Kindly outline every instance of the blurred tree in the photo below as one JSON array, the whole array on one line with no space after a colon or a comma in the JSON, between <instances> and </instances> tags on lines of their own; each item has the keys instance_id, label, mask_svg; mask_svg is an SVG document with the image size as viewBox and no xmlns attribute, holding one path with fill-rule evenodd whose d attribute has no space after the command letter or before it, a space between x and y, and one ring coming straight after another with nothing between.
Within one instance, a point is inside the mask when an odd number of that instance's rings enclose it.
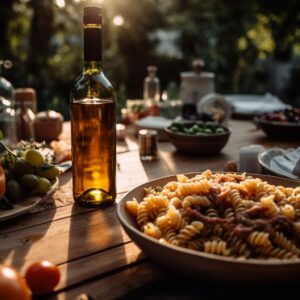
<instances>
[{"instance_id":1,"label":"blurred tree","mask_svg":"<svg viewBox=\"0 0 300 300\"><path fill-rule=\"evenodd\" d=\"M7 59L12 59L12 54L11 50L9 37L8 32L9 22L15 17L15 13L12 9L13 5L16 1L12 0L2 0L0 3L0 9L1 13L0 22L0 40L2 44L1 54L2 58Z\"/></svg>"},{"instance_id":2,"label":"blurred tree","mask_svg":"<svg viewBox=\"0 0 300 300\"><path fill-rule=\"evenodd\" d=\"M267 20L267 25L275 42L274 54L273 55L275 59L282 60L288 60L291 58L293 45L300 42L300 1L298 0L280 1L282 0L259 0L258 2L261 13L265 15Z\"/></svg>"},{"instance_id":3,"label":"blurred tree","mask_svg":"<svg viewBox=\"0 0 300 300\"><path fill-rule=\"evenodd\" d=\"M223 93L245 92L250 93L262 93L267 91L266 74L264 70L263 59L271 55L283 59L291 57L292 49L296 49L295 45L299 45L299 0L290 0L283 3L279 0L250 0L246 1L232 0L184 0L105 0L103 6L104 19L103 38L103 60L105 71L116 87L121 106L127 98L142 97L142 83L146 73L146 65L155 64L159 67L158 75L161 79L162 89L166 89L170 81L179 83L179 73L191 68L191 63L194 58L201 57L206 61L206 69L216 73L216 91ZM39 100L39 109L53 108L62 111L68 119L69 90L74 79L82 70L82 34L81 19L83 7L94 1L91 0L0 0L0 59L11 59L15 65L12 70L4 70L4 74L16 87L31 86L37 89ZM174 55L157 51L159 43L157 31L163 29L165 33L174 32L179 36L177 44L178 53ZM289 91L295 90L297 79L290 81ZM116 16L122 17L124 23L113 22ZM292 96L298 93L290 92Z\"/></svg>"},{"instance_id":4,"label":"blurred tree","mask_svg":"<svg viewBox=\"0 0 300 300\"><path fill-rule=\"evenodd\" d=\"M246 37L248 29L255 24L257 8L254 1L225 0L221 1L216 0L206 1L189 0L183 1L177 0L173 8L173 12L170 17L170 21L175 28L179 28L181 32L181 36L179 44L184 56L191 62L191 60L200 57L204 59L206 63L206 69L216 72L216 84L218 92L227 93L237 92L241 90L243 75L246 71L245 66L252 65L257 57L257 52L254 45L248 39L247 46L243 49L239 49L239 42L241 37Z\"/></svg>"}]
</instances>

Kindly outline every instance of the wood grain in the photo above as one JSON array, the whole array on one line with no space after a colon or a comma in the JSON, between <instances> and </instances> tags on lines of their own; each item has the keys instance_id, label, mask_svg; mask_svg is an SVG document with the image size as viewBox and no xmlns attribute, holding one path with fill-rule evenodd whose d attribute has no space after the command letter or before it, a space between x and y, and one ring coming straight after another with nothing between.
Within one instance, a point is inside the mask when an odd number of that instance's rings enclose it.
<instances>
[{"instance_id":1,"label":"wood grain","mask_svg":"<svg viewBox=\"0 0 300 300\"><path fill-rule=\"evenodd\" d=\"M145 258L145 256L137 246L134 243L130 242L129 243L102 251L70 262L69 263L65 263L59 266L61 273L61 279L56 291L66 287L74 286L75 284L79 284L96 276L101 276L108 272L111 272L119 268L127 266L127 267L134 263L138 262Z\"/></svg>"},{"instance_id":2,"label":"wood grain","mask_svg":"<svg viewBox=\"0 0 300 300\"><path fill-rule=\"evenodd\" d=\"M55 296L48 298L51 299L63 300L70 299L76 299L76 297L83 293L86 293L94 299L104 299L108 300L112 299L116 299L127 294L129 291L133 291L143 286L153 284L159 280L162 280L167 274L162 268L151 262L148 262L141 264L124 270L103 278L96 278L92 281L67 291L60 293Z\"/></svg>"},{"instance_id":3,"label":"wood grain","mask_svg":"<svg viewBox=\"0 0 300 300\"><path fill-rule=\"evenodd\" d=\"M129 241L129 237L125 234L118 221L115 212L115 206L102 210L94 210L70 217L60 219L50 222L31 227L8 234L2 234L0 237L0 261L7 265L12 265L23 272L26 267L34 261L42 260L46 258L56 264L61 264L115 246L122 244Z\"/></svg>"}]
</instances>

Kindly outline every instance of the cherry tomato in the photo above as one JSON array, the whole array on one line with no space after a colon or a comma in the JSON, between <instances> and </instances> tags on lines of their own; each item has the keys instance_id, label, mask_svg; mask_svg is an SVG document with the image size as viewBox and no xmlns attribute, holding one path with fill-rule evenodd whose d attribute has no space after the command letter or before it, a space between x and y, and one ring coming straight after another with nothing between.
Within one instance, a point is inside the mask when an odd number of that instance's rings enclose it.
<instances>
[{"instance_id":1,"label":"cherry tomato","mask_svg":"<svg viewBox=\"0 0 300 300\"><path fill-rule=\"evenodd\" d=\"M11 299L26 300L30 300L31 298L31 293L25 281L18 272L11 268L3 266L0 266L0 299L7 300Z\"/></svg>"},{"instance_id":2,"label":"cherry tomato","mask_svg":"<svg viewBox=\"0 0 300 300\"><path fill-rule=\"evenodd\" d=\"M3 168L0 165L0 199L2 198L5 192L6 188L6 179Z\"/></svg>"},{"instance_id":3,"label":"cherry tomato","mask_svg":"<svg viewBox=\"0 0 300 300\"><path fill-rule=\"evenodd\" d=\"M33 293L33 294L38 295L44 295L50 293L55 287L58 283L60 279L60 272L57 266L52 263L48 261L42 261L40 262L35 262L27 269L25 277L28 285Z\"/></svg>"}]
</instances>

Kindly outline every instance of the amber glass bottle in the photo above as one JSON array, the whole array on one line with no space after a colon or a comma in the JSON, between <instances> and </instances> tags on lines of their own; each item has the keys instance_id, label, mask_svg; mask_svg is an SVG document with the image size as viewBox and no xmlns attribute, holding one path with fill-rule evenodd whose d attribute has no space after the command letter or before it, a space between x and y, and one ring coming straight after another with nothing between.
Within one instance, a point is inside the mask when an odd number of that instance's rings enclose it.
<instances>
[{"instance_id":1,"label":"amber glass bottle","mask_svg":"<svg viewBox=\"0 0 300 300\"><path fill-rule=\"evenodd\" d=\"M75 201L79 204L87 206L102 206L114 203L116 195L116 104L114 89L103 73L102 68L102 45L101 36L102 20L101 9L97 7L86 7L84 10L83 25L84 29L84 67L83 72L76 80L71 91L71 119L72 141L73 194Z\"/></svg>"}]
</instances>

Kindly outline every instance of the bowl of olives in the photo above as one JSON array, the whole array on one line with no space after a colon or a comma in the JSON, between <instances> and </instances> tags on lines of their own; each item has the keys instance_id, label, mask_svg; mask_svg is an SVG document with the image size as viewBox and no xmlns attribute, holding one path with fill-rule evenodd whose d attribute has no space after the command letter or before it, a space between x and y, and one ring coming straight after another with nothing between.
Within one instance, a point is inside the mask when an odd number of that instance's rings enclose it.
<instances>
[{"instance_id":1,"label":"bowl of olives","mask_svg":"<svg viewBox=\"0 0 300 300\"><path fill-rule=\"evenodd\" d=\"M168 127L164 129L168 135L171 142L176 148L178 151L187 153L198 154L215 154L220 152L224 147L227 143L231 133L231 131L228 127L212 122L208 122L198 121L193 123L187 122L174 122Z\"/></svg>"},{"instance_id":2,"label":"bowl of olives","mask_svg":"<svg viewBox=\"0 0 300 300\"><path fill-rule=\"evenodd\" d=\"M256 117L255 121L258 125L267 135L272 137L287 138L300 138L299 132L300 130L300 108L289 108L280 110L269 113L265 113Z\"/></svg>"}]
</instances>

